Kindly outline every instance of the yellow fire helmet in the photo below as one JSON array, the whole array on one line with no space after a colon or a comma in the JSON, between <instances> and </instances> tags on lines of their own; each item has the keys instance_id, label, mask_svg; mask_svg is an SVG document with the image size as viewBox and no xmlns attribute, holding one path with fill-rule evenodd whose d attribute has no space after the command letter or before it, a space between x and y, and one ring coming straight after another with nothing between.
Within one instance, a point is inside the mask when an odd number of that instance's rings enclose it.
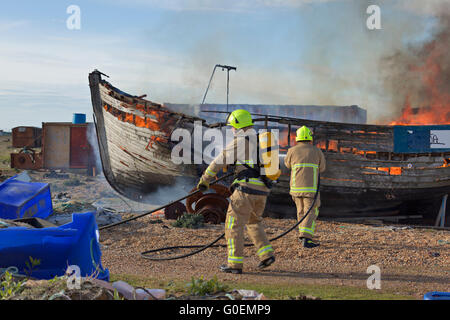
<instances>
[{"instance_id":1,"label":"yellow fire helmet","mask_svg":"<svg viewBox=\"0 0 450 320\"><path fill-rule=\"evenodd\" d=\"M297 130L296 133L296 141L312 141L313 139L311 131L308 127L304 126L303 126Z\"/></svg>"},{"instance_id":2,"label":"yellow fire helmet","mask_svg":"<svg viewBox=\"0 0 450 320\"><path fill-rule=\"evenodd\" d=\"M227 125L229 125L235 128L235 129L239 129L250 126L253 126L252 118L250 113L246 110L242 109L237 109L230 114L227 120Z\"/></svg>"}]
</instances>

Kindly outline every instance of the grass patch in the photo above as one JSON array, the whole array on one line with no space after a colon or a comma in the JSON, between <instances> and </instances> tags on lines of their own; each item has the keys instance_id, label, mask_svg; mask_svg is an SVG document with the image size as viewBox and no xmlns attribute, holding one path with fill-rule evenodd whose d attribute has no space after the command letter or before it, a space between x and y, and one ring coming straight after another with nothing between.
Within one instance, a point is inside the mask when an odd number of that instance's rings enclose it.
<instances>
[{"instance_id":1,"label":"grass patch","mask_svg":"<svg viewBox=\"0 0 450 320\"><path fill-rule=\"evenodd\" d=\"M392 291L382 290L371 290L364 288L350 286L316 285L303 284L295 285L278 283L270 284L265 283L261 284L256 283L227 281L220 284L221 286L226 287L230 290L237 289L241 289L254 290L260 293L263 293L266 298L274 300L284 300L295 299L296 297L311 296L319 298L323 300L415 300L414 296L396 294ZM141 276L118 274L113 274L109 277L111 282L122 280L136 287L138 286L150 288L160 288L165 289L168 294L178 295L189 294L189 281L176 279L168 280L163 280Z\"/></svg>"},{"instance_id":2,"label":"grass patch","mask_svg":"<svg viewBox=\"0 0 450 320\"><path fill-rule=\"evenodd\" d=\"M299 285L281 284L260 284L239 282L228 285L241 289L255 290L260 293L263 293L266 298L277 300L286 300L295 298L301 296L313 296L325 300L409 300L416 299L412 296L400 295L382 290L371 290L364 288L350 286L316 285L311 285L303 284Z\"/></svg>"}]
</instances>

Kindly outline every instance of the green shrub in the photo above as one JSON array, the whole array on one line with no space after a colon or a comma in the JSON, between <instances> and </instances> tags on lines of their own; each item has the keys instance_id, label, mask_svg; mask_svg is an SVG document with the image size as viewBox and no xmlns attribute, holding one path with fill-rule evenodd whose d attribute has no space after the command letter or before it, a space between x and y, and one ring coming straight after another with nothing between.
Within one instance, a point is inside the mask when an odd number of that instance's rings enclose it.
<instances>
[{"instance_id":1,"label":"green shrub","mask_svg":"<svg viewBox=\"0 0 450 320\"><path fill-rule=\"evenodd\" d=\"M182 228L187 228L196 229L204 226L204 219L202 215L185 213L174 222L173 221L172 226Z\"/></svg>"},{"instance_id":2,"label":"green shrub","mask_svg":"<svg viewBox=\"0 0 450 320\"><path fill-rule=\"evenodd\" d=\"M13 277L12 274L7 271L4 274L4 279L0 284L0 300L4 300L9 298L22 290L22 285L24 282L22 281L16 282Z\"/></svg>"},{"instance_id":3,"label":"green shrub","mask_svg":"<svg viewBox=\"0 0 450 320\"><path fill-rule=\"evenodd\" d=\"M199 296L203 296L207 294L214 294L220 292L225 292L228 288L226 285L222 284L218 281L216 276L215 275L213 279L207 281L205 281L202 275L199 279L194 279L196 278L192 277L191 282L187 284L188 288L189 294Z\"/></svg>"},{"instance_id":4,"label":"green shrub","mask_svg":"<svg viewBox=\"0 0 450 320\"><path fill-rule=\"evenodd\" d=\"M25 269L26 274L29 276L31 276L32 273L35 268L41 264L41 260L39 259L34 259L33 257L29 256L29 261L27 261L25 262L27 269Z\"/></svg>"}]
</instances>

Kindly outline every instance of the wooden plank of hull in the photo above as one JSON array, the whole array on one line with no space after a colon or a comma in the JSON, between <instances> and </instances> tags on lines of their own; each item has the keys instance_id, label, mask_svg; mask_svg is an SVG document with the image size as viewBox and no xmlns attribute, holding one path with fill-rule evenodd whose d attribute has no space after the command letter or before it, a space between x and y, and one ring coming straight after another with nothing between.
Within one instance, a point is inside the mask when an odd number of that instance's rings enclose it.
<instances>
[{"instance_id":1,"label":"wooden plank of hull","mask_svg":"<svg viewBox=\"0 0 450 320\"><path fill-rule=\"evenodd\" d=\"M449 190L450 180L448 177L444 178L417 178L413 180L409 179L407 184L402 177L392 176L388 177L391 181L377 177L370 176L364 180L333 178L325 176L321 178L321 187L335 188L337 190L347 187L364 190L375 189L380 189L389 190L393 189L398 190L409 190L413 193L415 189L430 188L447 188L447 193ZM272 193L284 194L289 192L289 178L284 178L279 180L276 186L272 189Z\"/></svg>"},{"instance_id":2,"label":"wooden plank of hull","mask_svg":"<svg viewBox=\"0 0 450 320\"><path fill-rule=\"evenodd\" d=\"M407 183L409 178L413 182L418 178L428 178L432 181L442 178L450 178L450 167L435 166L423 167L416 167L408 168L402 167L400 175L389 175L389 172L386 172L379 168L389 168L389 166L378 166L378 171L374 165L374 167L365 165L363 162L358 166L349 166L347 163L338 162L330 164L323 175L325 177L329 177L347 179L370 179L367 181L380 181L384 179L388 182L390 177L398 180Z\"/></svg>"},{"instance_id":3,"label":"wooden plank of hull","mask_svg":"<svg viewBox=\"0 0 450 320\"><path fill-rule=\"evenodd\" d=\"M379 152L391 152L392 150L392 145L390 144L385 144L374 141L375 142L370 143L359 141L339 141L339 147L344 148L355 148L362 151L371 151L375 150Z\"/></svg>"},{"instance_id":4,"label":"wooden plank of hull","mask_svg":"<svg viewBox=\"0 0 450 320\"><path fill-rule=\"evenodd\" d=\"M110 106L123 112L132 113L138 116L145 118L145 117L149 118L150 122L154 120L139 110L124 102L116 99L112 96L109 95L110 90L105 87L104 85L100 85L100 92L103 103L110 105Z\"/></svg>"},{"instance_id":5,"label":"wooden plank of hull","mask_svg":"<svg viewBox=\"0 0 450 320\"><path fill-rule=\"evenodd\" d=\"M392 145L392 141L393 137L392 134L370 133L347 133L349 134L337 133L333 134L329 132L326 133L318 132L314 135L316 140L322 140L329 139L347 141L353 142L370 141L374 142L388 145Z\"/></svg>"},{"instance_id":6,"label":"wooden plank of hull","mask_svg":"<svg viewBox=\"0 0 450 320\"><path fill-rule=\"evenodd\" d=\"M436 188L400 189L388 189L384 188L376 189L371 189L344 187L330 187L322 186L320 194L321 200L320 216L330 217L345 216L376 216L391 215L395 212L408 215L413 214L421 214L428 211L434 206L438 205L443 195L448 193L448 187ZM269 196L269 208L273 208L279 206L288 206L292 207L294 204L290 195L276 193L273 190ZM405 205L412 202L411 206Z\"/></svg>"},{"instance_id":7,"label":"wooden plank of hull","mask_svg":"<svg viewBox=\"0 0 450 320\"><path fill-rule=\"evenodd\" d=\"M146 108L150 111L157 112L161 114L167 114L171 116L171 117L182 118L189 122L199 121L206 122L203 119L175 112L159 104L136 97L127 97L115 92L113 88L108 84L104 83L100 83L99 88L100 93L102 98L104 102L113 107L123 112L131 113L142 118L146 118L150 121L156 121L153 115L148 113L144 113L140 110L136 108L138 103Z\"/></svg>"},{"instance_id":8,"label":"wooden plank of hull","mask_svg":"<svg viewBox=\"0 0 450 320\"><path fill-rule=\"evenodd\" d=\"M366 189L399 189L412 190L422 188L445 187L449 187L450 183L450 179L448 176L440 177L431 177L427 176L415 177L407 176L409 177L397 176L366 175L364 176L347 174L345 177L338 173L333 174L325 172L321 178L321 185L324 187L336 187L334 188L348 187ZM283 194L288 192L289 188L289 177L281 177L275 188L273 188L272 192Z\"/></svg>"},{"instance_id":9,"label":"wooden plank of hull","mask_svg":"<svg viewBox=\"0 0 450 320\"><path fill-rule=\"evenodd\" d=\"M116 181L111 169L111 165L109 157L109 151L107 143L106 145L105 125L103 117L102 106L102 102L100 94L99 87L101 80L100 72L96 71L89 74L89 83L91 94L91 100L93 108L95 125L97 138L99 147L99 151L102 165L103 172L107 181L111 186L113 188L120 193L127 195L121 192L122 189L120 184Z\"/></svg>"},{"instance_id":10,"label":"wooden plank of hull","mask_svg":"<svg viewBox=\"0 0 450 320\"><path fill-rule=\"evenodd\" d=\"M370 159L360 156L348 154L346 157L345 154L334 154L326 153L325 156L326 156L327 164L331 165L338 165L341 163L346 166L350 168L355 167L402 167L422 167L433 166L438 167L444 165L443 157L420 157L403 160L405 161L397 160L384 160Z\"/></svg>"},{"instance_id":11,"label":"wooden plank of hull","mask_svg":"<svg viewBox=\"0 0 450 320\"><path fill-rule=\"evenodd\" d=\"M321 175L322 179L321 182L323 186L337 187L376 188L394 188L411 189L423 187L435 187L450 186L450 167L443 166L446 155L430 157L411 157L405 161L391 160L378 160L368 159L360 155L348 153L348 154L329 152L324 152L327 162L327 170ZM283 166L282 169L283 174L278 185L278 189L284 189L289 187L290 171ZM392 175L382 170L391 167L401 167L401 175ZM279 162L283 165L283 160Z\"/></svg>"},{"instance_id":12,"label":"wooden plank of hull","mask_svg":"<svg viewBox=\"0 0 450 320\"><path fill-rule=\"evenodd\" d=\"M107 111L103 109L103 115L105 120L107 141L110 151L109 155L112 169L114 175L120 175L124 181L129 180L136 186L143 184L139 189L149 190L148 186L154 183L165 184L173 184L175 176L183 175L183 173L190 173L187 166L175 165L171 160L171 155L170 150L155 143L150 148L146 149L150 141L150 138L156 133L145 128L139 128L129 123L123 122L119 120Z\"/></svg>"},{"instance_id":13,"label":"wooden plank of hull","mask_svg":"<svg viewBox=\"0 0 450 320\"><path fill-rule=\"evenodd\" d=\"M282 118L273 118L269 116L268 118L255 119L254 121L258 122L265 121L271 121L286 125L290 124L294 126L299 126L306 125L315 128L316 132L320 132L321 129L327 132L332 135L344 132L363 132L377 134L384 134L393 135L393 127L389 126L378 125L358 124L339 123L333 122L329 122L319 121L304 119Z\"/></svg>"}]
</instances>

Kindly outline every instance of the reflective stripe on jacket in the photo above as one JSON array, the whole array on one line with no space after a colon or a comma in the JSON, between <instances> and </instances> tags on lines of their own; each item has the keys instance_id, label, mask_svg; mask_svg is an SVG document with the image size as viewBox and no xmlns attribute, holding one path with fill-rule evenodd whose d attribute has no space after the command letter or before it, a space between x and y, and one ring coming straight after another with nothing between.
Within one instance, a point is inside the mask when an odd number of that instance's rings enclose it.
<instances>
[{"instance_id":1,"label":"reflective stripe on jacket","mask_svg":"<svg viewBox=\"0 0 450 320\"><path fill-rule=\"evenodd\" d=\"M222 151L211 163L203 174L201 179L210 183L219 172L229 165L235 164L235 173L237 174L244 170L250 170L245 166L241 164L244 163L253 168L258 156L257 149L256 133L252 127L247 130L241 129L236 132L233 141L226 146ZM269 192L269 190L260 178L237 179L233 180L233 184L237 184L261 191ZM255 133L255 139L246 139L245 137L250 134Z\"/></svg>"},{"instance_id":2,"label":"reflective stripe on jacket","mask_svg":"<svg viewBox=\"0 0 450 320\"><path fill-rule=\"evenodd\" d=\"M263 181L259 178L247 178L240 179L236 178L233 182L232 184L239 184L248 183L254 185L260 186L264 186L265 185ZM255 168L255 166L251 160L244 160L243 162L252 168ZM236 166L243 166L243 170L239 170L239 171L248 170L250 170L241 163L236 163ZM236 172L238 172L237 169Z\"/></svg>"},{"instance_id":3,"label":"reflective stripe on jacket","mask_svg":"<svg viewBox=\"0 0 450 320\"><path fill-rule=\"evenodd\" d=\"M325 157L320 149L309 143L300 142L295 146L289 149L285 158L285 164L287 168L291 169L290 190L290 194L293 196L308 197L313 197L317 189L319 172L325 171L326 165Z\"/></svg>"}]
</instances>

